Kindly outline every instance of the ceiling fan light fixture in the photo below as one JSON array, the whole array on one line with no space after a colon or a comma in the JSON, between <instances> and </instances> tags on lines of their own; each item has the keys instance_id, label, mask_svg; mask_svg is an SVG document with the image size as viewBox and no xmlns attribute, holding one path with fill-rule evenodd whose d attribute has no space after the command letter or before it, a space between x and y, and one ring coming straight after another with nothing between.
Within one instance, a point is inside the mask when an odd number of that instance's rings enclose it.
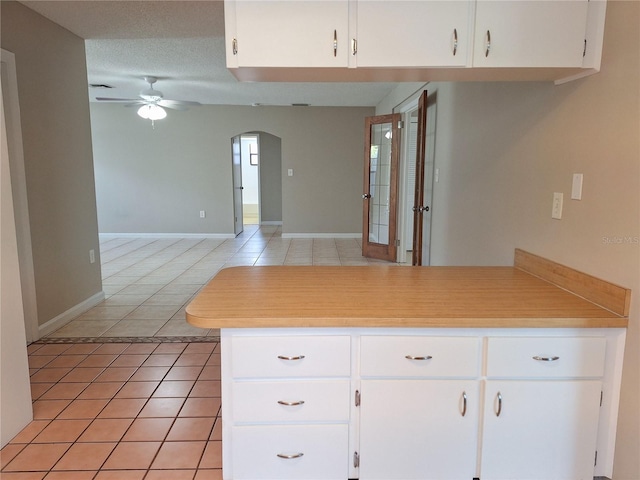
<instances>
[{"instance_id":1,"label":"ceiling fan light fixture","mask_svg":"<svg viewBox=\"0 0 640 480\"><path fill-rule=\"evenodd\" d=\"M159 120L166 118L167 114L165 110L161 106L153 104L142 105L138 110L137 113L140 117L154 121Z\"/></svg>"}]
</instances>

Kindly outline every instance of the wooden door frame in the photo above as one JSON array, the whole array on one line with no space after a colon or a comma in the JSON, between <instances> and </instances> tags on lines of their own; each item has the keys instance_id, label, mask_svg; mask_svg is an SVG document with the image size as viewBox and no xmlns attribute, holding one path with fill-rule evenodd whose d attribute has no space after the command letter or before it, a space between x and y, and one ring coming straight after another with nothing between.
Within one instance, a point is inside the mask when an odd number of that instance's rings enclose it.
<instances>
[{"instance_id":1,"label":"wooden door frame","mask_svg":"<svg viewBox=\"0 0 640 480\"><path fill-rule=\"evenodd\" d=\"M364 164L363 193L363 207L362 248L363 256L394 262L397 258L397 247L396 242L397 234L398 180L400 140L400 129L401 113L391 114L369 117L365 121ZM369 243L370 181L370 162L371 126L379 123L391 123L392 127L391 161L390 170L389 201L389 235L388 244Z\"/></svg>"}]
</instances>

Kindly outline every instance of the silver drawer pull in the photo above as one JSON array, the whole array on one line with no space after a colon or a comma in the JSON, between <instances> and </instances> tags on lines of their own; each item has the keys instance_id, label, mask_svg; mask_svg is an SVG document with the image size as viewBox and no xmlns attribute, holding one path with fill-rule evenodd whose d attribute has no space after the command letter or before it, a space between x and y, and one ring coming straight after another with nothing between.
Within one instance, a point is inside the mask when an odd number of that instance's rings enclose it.
<instances>
[{"instance_id":1,"label":"silver drawer pull","mask_svg":"<svg viewBox=\"0 0 640 480\"><path fill-rule=\"evenodd\" d=\"M537 361L543 361L548 362L555 361L559 360L560 357L556 356L533 356L532 358Z\"/></svg>"},{"instance_id":2,"label":"silver drawer pull","mask_svg":"<svg viewBox=\"0 0 640 480\"><path fill-rule=\"evenodd\" d=\"M295 401L291 402L292 401L287 401L279 400L277 403L281 405L288 406L297 406L302 405L306 402L302 400L299 401Z\"/></svg>"},{"instance_id":3,"label":"silver drawer pull","mask_svg":"<svg viewBox=\"0 0 640 480\"><path fill-rule=\"evenodd\" d=\"M432 358L433 357L429 355L425 356L420 356L406 355L405 358L411 360L431 360Z\"/></svg>"},{"instance_id":4,"label":"silver drawer pull","mask_svg":"<svg viewBox=\"0 0 640 480\"><path fill-rule=\"evenodd\" d=\"M293 454L281 454L283 453L277 454L277 457L284 459L293 459L302 457L305 454L301 452Z\"/></svg>"},{"instance_id":5,"label":"silver drawer pull","mask_svg":"<svg viewBox=\"0 0 640 480\"><path fill-rule=\"evenodd\" d=\"M497 406L497 411L496 409L495 414L498 418L501 414L502 410L502 396L500 392L498 392L496 396Z\"/></svg>"},{"instance_id":6,"label":"silver drawer pull","mask_svg":"<svg viewBox=\"0 0 640 480\"><path fill-rule=\"evenodd\" d=\"M465 417L467 410L467 396L466 391L463 391L462 396L462 402L463 404L461 414L462 417Z\"/></svg>"},{"instance_id":7,"label":"silver drawer pull","mask_svg":"<svg viewBox=\"0 0 640 480\"><path fill-rule=\"evenodd\" d=\"M278 357L276 358L283 360L292 361L301 360L305 358L305 356L304 355L292 356L278 355Z\"/></svg>"}]
</instances>

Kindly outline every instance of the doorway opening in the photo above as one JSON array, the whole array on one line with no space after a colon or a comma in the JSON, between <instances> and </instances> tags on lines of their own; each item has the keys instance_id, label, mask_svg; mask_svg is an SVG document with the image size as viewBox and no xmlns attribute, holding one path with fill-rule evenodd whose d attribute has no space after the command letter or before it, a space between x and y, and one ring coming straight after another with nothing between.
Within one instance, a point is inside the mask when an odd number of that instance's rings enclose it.
<instances>
[{"instance_id":1,"label":"doorway opening","mask_svg":"<svg viewBox=\"0 0 640 480\"><path fill-rule=\"evenodd\" d=\"M244 225L282 225L282 166L281 139L275 135L259 131L251 131L243 133L232 138L232 164L234 219L234 233L238 236L244 229Z\"/></svg>"},{"instance_id":2,"label":"doorway opening","mask_svg":"<svg viewBox=\"0 0 640 480\"><path fill-rule=\"evenodd\" d=\"M242 198L243 220L243 225L256 225L260 223L259 194L259 154L258 135L253 134L249 135L241 135L241 139L242 187Z\"/></svg>"}]
</instances>

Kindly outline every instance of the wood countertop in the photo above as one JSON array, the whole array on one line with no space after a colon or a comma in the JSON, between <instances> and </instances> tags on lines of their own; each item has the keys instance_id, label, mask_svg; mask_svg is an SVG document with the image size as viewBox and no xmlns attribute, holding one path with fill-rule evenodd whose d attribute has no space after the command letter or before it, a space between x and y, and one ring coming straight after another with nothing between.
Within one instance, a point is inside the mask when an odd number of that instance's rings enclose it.
<instances>
[{"instance_id":1,"label":"wood countertop","mask_svg":"<svg viewBox=\"0 0 640 480\"><path fill-rule=\"evenodd\" d=\"M263 266L259 267L234 267L221 270L201 291L186 309L187 322L195 326L205 328L288 328L311 327L528 328L598 328L627 327L628 312L617 313L601 306L539 277L514 267L411 267L389 266L344 267L328 266Z\"/></svg>"}]
</instances>

